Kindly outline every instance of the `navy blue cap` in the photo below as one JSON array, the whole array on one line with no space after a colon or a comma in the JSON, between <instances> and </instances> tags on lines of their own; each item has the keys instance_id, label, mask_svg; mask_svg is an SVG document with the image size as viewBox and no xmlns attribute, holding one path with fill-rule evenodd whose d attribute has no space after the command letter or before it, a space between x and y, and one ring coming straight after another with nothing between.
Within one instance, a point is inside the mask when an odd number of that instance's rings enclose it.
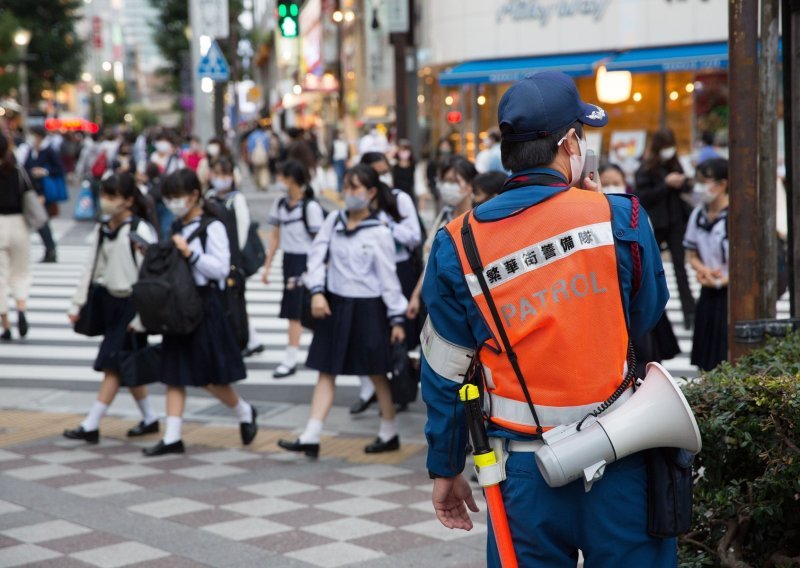
<instances>
[{"instance_id":1,"label":"navy blue cap","mask_svg":"<svg viewBox=\"0 0 800 568\"><path fill-rule=\"evenodd\" d=\"M562 72L541 72L525 78L511 86L502 97L498 109L498 123L501 128L503 140L516 142L529 141L548 136L578 121L589 126L602 127L608 123L608 115L602 108L582 101L572 78Z\"/></svg>"}]
</instances>

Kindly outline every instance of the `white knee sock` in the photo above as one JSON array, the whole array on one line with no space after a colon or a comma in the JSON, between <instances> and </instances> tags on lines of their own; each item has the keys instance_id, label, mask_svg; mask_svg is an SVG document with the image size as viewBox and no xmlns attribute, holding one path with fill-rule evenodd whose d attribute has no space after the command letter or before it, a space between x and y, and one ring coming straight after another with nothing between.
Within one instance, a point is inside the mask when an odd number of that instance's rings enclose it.
<instances>
[{"instance_id":1,"label":"white knee sock","mask_svg":"<svg viewBox=\"0 0 800 568\"><path fill-rule=\"evenodd\" d=\"M252 406L241 398L239 398L239 401L234 409L238 416L240 422L245 423L250 423L253 418L253 410Z\"/></svg>"},{"instance_id":2,"label":"white knee sock","mask_svg":"<svg viewBox=\"0 0 800 568\"><path fill-rule=\"evenodd\" d=\"M182 417L167 416L166 421L166 426L163 441L166 444L171 444L181 440Z\"/></svg>"},{"instance_id":3,"label":"white knee sock","mask_svg":"<svg viewBox=\"0 0 800 568\"><path fill-rule=\"evenodd\" d=\"M360 376L361 387L360 396L361 400L367 401L372 398L375 393L375 388L373 383L368 376Z\"/></svg>"},{"instance_id":4,"label":"white knee sock","mask_svg":"<svg viewBox=\"0 0 800 568\"><path fill-rule=\"evenodd\" d=\"M299 351L298 347L288 346L286 350L286 355L285 364L290 368L295 366L297 362L298 352Z\"/></svg>"},{"instance_id":5,"label":"white knee sock","mask_svg":"<svg viewBox=\"0 0 800 568\"><path fill-rule=\"evenodd\" d=\"M387 442L393 438L397 435L397 429L395 420L385 420L381 419L380 424L379 432L378 436L382 442Z\"/></svg>"},{"instance_id":6,"label":"white knee sock","mask_svg":"<svg viewBox=\"0 0 800 568\"><path fill-rule=\"evenodd\" d=\"M310 418L303 433L299 437L299 442L306 444L315 444L320 442L321 434L323 425L322 421Z\"/></svg>"},{"instance_id":7,"label":"white knee sock","mask_svg":"<svg viewBox=\"0 0 800 568\"><path fill-rule=\"evenodd\" d=\"M100 421L106 413L108 408L108 405L96 400L85 419L81 424L85 431L93 431L98 429Z\"/></svg>"},{"instance_id":8,"label":"white knee sock","mask_svg":"<svg viewBox=\"0 0 800 568\"><path fill-rule=\"evenodd\" d=\"M157 421L158 418L153 409L148 396L145 397L136 401L137 405L141 411L144 424L149 425Z\"/></svg>"},{"instance_id":9,"label":"white knee sock","mask_svg":"<svg viewBox=\"0 0 800 568\"><path fill-rule=\"evenodd\" d=\"M257 347L262 343L257 333L254 322L250 318L248 325L248 343L247 348L250 349Z\"/></svg>"}]
</instances>

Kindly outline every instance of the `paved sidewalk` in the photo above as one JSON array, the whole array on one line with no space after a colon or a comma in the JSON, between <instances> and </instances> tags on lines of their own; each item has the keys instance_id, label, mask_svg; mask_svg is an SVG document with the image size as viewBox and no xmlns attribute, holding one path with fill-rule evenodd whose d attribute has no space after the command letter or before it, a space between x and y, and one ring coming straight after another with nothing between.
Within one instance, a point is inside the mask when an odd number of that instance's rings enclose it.
<instances>
[{"instance_id":1,"label":"paved sidewalk","mask_svg":"<svg viewBox=\"0 0 800 568\"><path fill-rule=\"evenodd\" d=\"M317 462L278 450L277 438L294 436L293 432L263 427L251 449L241 449L237 426L190 422L185 429L186 455L144 458L139 449L156 441L157 435L131 442L123 434L134 421L111 417L103 420L101 444L94 446L61 438L59 431L80 421L77 414L0 411L0 566L83 567L137 566L141 567L240 566L312 567L483 566L486 528L481 514L472 533L446 530L437 523L430 504L430 482L424 469L424 445L407 443L401 452L369 457L360 450L372 437L343 434L323 439L323 455Z\"/></svg>"}]
</instances>

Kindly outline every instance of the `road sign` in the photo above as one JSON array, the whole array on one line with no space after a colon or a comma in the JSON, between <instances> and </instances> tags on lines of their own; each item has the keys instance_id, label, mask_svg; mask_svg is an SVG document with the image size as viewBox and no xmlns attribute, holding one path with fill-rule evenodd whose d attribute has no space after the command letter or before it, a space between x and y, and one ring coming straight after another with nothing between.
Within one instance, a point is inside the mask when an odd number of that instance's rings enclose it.
<instances>
[{"instance_id":1,"label":"road sign","mask_svg":"<svg viewBox=\"0 0 800 568\"><path fill-rule=\"evenodd\" d=\"M217 42L214 41L205 56L202 57L199 63L197 71L198 77L203 78L209 78L217 82L221 82L229 80L230 76L230 68Z\"/></svg>"},{"instance_id":2,"label":"road sign","mask_svg":"<svg viewBox=\"0 0 800 568\"><path fill-rule=\"evenodd\" d=\"M199 34L219 39L223 39L229 37L229 0L197 0L198 16Z\"/></svg>"}]
</instances>

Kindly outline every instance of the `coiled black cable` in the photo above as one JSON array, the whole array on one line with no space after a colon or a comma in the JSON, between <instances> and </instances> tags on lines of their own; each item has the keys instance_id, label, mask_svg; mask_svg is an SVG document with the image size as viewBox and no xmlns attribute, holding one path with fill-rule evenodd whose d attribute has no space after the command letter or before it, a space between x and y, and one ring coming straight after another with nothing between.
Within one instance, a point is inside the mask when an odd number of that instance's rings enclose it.
<instances>
[{"instance_id":1,"label":"coiled black cable","mask_svg":"<svg viewBox=\"0 0 800 568\"><path fill-rule=\"evenodd\" d=\"M627 358L628 366L628 371L625 378L620 385L611 396L593 411L588 413L577 425L576 430L580 431L585 421L590 417L596 417L613 405L632 384L635 380L637 361L635 351L632 342L629 342Z\"/></svg>"}]
</instances>

